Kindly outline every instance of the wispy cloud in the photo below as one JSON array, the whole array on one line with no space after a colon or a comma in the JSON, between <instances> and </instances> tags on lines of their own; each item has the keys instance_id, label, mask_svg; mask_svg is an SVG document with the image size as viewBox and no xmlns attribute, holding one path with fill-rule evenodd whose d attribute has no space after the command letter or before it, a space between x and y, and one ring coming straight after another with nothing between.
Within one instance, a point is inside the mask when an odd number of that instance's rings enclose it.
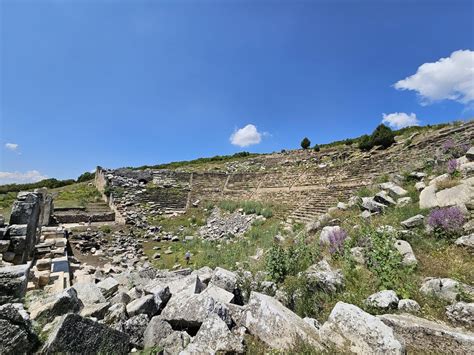
<instances>
[{"instance_id":1,"label":"wispy cloud","mask_svg":"<svg viewBox=\"0 0 474 355\"><path fill-rule=\"evenodd\" d=\"M17 183L28 183L37 182L44 179L48 178L47 176L42 174L36 170L31 170L24 173L18 172L8 172L0 171L0 185L4 184Z\"/></svg>"},{"instance_id":2,"label":"wispy cloud","mask_svg":"<svg viewBox=\"0 0 474 355\"><path fill-rule=\"evenodd\" d=\"M397 112L395 113L385 114L384 112L383 117L382 123L386 123L387 124L393 128L398 129L405 127L411 126L415 126L419 125L420 121L417 119L416 114L413 113L409 114L401 112Z\"/></svg>"},{"instance_id":3,"label":"wispy cloud","mask_svg":"<svg viewBox=\"0 0 474 355\"><path fill-rule=\"evenodd\" d=\"M247 124L245 127L238 129L230 136L230 140L231 144L242 147L244 147L257 144L261 142L262 136L263 134L258 131L255 125L251 124Z\"/></svg>"},{"instance_id":4,"label":"wispy cloud","mask_svg":"<svg viewBox=\"0 0 474 355\"><path fill-rule=\"evenodd\" d=\"M447 58L442 58L435 62L422 64L418 69L416 73L394 84L394 87L399 90L409 90L416 91L421 99L421 104L426 105L436 101L445 100L451 100L466 104L474 102L474 51L468 50L459 50L454 52Z\"/></svg>"},{"instance_id":5,"label":"wispy cloud","mask_svg":"<svg viewBox=\"0 0 474 355\"><path fill-rule=\"evenodd\" d=\"M5 146L5 148L11 151L17 151L17 150L19 147L19 145L15 143L6 143Z\"/></svg>"}]
</instances>

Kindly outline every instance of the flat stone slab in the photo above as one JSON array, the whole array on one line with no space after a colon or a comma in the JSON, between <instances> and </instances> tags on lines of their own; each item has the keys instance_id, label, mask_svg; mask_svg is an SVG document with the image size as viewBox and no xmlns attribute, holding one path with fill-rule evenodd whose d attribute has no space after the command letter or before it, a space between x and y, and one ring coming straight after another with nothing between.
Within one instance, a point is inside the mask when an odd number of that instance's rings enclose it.
<instances>
[{"instance_id":1,"label":"flat stone slab","mask_svg":"<svg viewBox=\"0 0 474 355\"><path fill-rule=\"evenodd\" d=\"M472 354L474 347L474 333L465 331L458 328L453 328L448 326L411 315L405 314L388 314L377 316L380 320L393 329L394 333L405 341L408 353L425 353L448 354Z\"/></svg>"}]
</instances>

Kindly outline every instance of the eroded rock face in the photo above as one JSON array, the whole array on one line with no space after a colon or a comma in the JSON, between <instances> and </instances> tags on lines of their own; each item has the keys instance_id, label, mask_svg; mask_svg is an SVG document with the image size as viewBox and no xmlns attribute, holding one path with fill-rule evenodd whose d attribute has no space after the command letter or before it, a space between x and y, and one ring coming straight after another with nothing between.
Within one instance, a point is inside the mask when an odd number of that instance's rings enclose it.
<instances>
[{"instance_id":1,"label":"eroded rock face","mask_svg":"<svg viewBox=\"0 0 474 355\"><path fill-rule=\"evenodd\" d=\"M129 350L129 336L122 332L113 329L107 326L85 318L75 314L68 314L63 317L50 335L42 350L43 354L66 353L97 354L102 353L127 354Z\"/></svg>"},{"instance_id":2,"label":"eroded rock face","mask_svg":"<svg viewBox=\"0 0 474 355\"><path fill-rule=\"evenodd\" d=\"M13 354L32 353L39 343L38 338L32 329L32 326L28 315L24 309L22 304L7 304L0 306L0 354Z\"/></svg>"},{"instance_id":3,"label":"eroded rock face","mask_svg":"<svg viewBox=\"0 0 474 355\"><path fill-rule=\"evenodd\" d=\"M455 324L470 327L474 327L474 303L458 302L451 305L446 308L446 314L449 319Z\"/></svg>"},{"instance_id":4,"label":"eroded rock face","mask_svg":"<svg viewBox=\"0 0 474 355\"><path fill-rule=\"evenodd\" d=\"M323 349L319 339L319 335L317 329L313 327L272 297L255 292L251 292L249 302L245 307L243 319L243 325L248 329L249 333L255 336L272 348L281 350L290 349L294 344L297 339L301 339L308 344L319 350Z\"/></svg>"},{"instance_id":5,"label":"eroded rock face","mask_svg":"<svg viewBox=\"0 0 474 355\"><path fill-rule=\"evenodd\" d=\"M405 354L405 345L396 338L391 328L386 325L375 317L365 312L356 306L342 302L338 302L332 311L327 322L324 323L320 330L321 339L327 344L334 347L342 352L348 352L360 354Z\"/></svg>"},{"instance_id":6,"label":"eroded rock face","mask_svg":"<svg viewBox=\"0 0 474 355\"><path fill-rule=\"evenodd\" d=\"M393 332L405 342L408 352L415 353L459 354L466 354L471 353L474 348L474 333L465 332L459 329L454 328L411 315L405 314L400 315L392 314L377 316L381 321L393 329Z\"/></svg>"}]
</instances>

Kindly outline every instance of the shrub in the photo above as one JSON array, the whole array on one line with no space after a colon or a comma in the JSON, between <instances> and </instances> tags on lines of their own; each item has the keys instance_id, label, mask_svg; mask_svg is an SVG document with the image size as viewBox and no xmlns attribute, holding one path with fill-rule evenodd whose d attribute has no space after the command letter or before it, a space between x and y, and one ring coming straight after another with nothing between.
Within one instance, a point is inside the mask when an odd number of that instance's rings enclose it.
<instances>
[{"instance_id":1,"label":"shrub","mask_svg":"<svg viewBox=\"0 0 474 355\"><path fill-rule=\"evenodd\" d=\"M95 173L87 172L85 172L77 178L77 182L83 182L93 180L95 177Z\"/></svg>"},{"instance_id":2,"label":"shrub","mask_svg":"<svg viewBox=\"0 0 474 355\"><path fill-rule=\"evenodd\" d=\"M401 276L402 257L395 247L395 237L389 233L383 233L375 231L371 231L368 236L370 245L367 255L367 265L370 270L375 273L379 280L379 287L382 288L392 289L400 286Z\"/></svg>"},{"instance_id":3,"label":"shrub","mask_svg":"<svg viewBox=\"0 0 474 355\"><path fill-rule=\"evenodd\" d=\"M387 148L392 145L395 141L394 136L394 132L388 127L381 123L374 131L370 136L364 135L359 138L359 149L367 151L376 146L382 146L383 148Z\"/></svg>"},{"instance_id":4,"label":"shrub","mask_svg":"<svg viewBox=\"0 0 474 355\"><path fill-rule=\"evenodd\" d=\"M315 150L313 151L319 152L320 150L320 146L317 144L316 144L313 149Z\"/></svg>"},{"instance_id":5,"label":"shrub","mask_svg":"<svg viewBox=\"0 0 474 355\"><path fill-rule=\"evenodd\" d=\"M373 146L372 142L371 141L370 136L366 135L364 135L360 137L358 147L359 145L359 149L366 151L370 150Z\"/></svg>"},{"instance_id":6,"label":"shrub","mask_svg":"<svg viewBox=\"0 0 474 355\"><path fill-rule=\"evenodd\" d=\"M301 141L301 147L304 149L310 148L309 147L311 143L310 140L306 137Z\"/></svg>"},{"instance_id":7,"label":"shrub","mask_svg":"<svg viewBox=\"0 0 474 355\"><path fill-rule=\"evenodd\" d=\"M462 211L459 207L446 207L446 208L433 209L428 217L428 224L434 231L437 236L442 237L453 238L459 236L463 229L463 225L465 222L465 218Z\"/></svg>"},{"instance_id":8,"label":"shrub","mask_svg":"<svg viewBox=\"0 0 474 355\"><path fill-rule=\"evenodd\" d=\"M395 142L394 135L393 131L388 127L383 124L380 124L374 131L371 136L371 140L373 145L376 146L381 146L385 148L387 148L393 144Z\"/></svg>"},{"instance_id":9,"label":"shrub","mask_svg":"<svg viewBox=\"0 0 474 355\"><path fill-rule=\"evenodd\" d=\"M275 245L270 248L266 258L266 269L271 279L277 282L282 282L288 274L287 263L287 256L285 251L280 245Z\"/></svg>"}]
</instances>

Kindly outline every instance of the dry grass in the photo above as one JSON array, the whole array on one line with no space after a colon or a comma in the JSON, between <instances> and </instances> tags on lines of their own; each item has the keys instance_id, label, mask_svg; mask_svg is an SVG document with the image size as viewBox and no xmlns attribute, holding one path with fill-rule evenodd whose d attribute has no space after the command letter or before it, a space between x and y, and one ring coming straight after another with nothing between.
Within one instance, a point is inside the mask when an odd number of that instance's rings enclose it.
<instances>
[{"instance_id":1,"label":"dry grass","mask_svg":"<svg viewBox=\"0 0 474 355\"><path fill-rule=\"evenodd\" d=\"M450 178L445 180L439 181L436 183L436 187L438 191L454 187L460 184L460 180L456 178Z\"/></svg>"}]
</instances>

